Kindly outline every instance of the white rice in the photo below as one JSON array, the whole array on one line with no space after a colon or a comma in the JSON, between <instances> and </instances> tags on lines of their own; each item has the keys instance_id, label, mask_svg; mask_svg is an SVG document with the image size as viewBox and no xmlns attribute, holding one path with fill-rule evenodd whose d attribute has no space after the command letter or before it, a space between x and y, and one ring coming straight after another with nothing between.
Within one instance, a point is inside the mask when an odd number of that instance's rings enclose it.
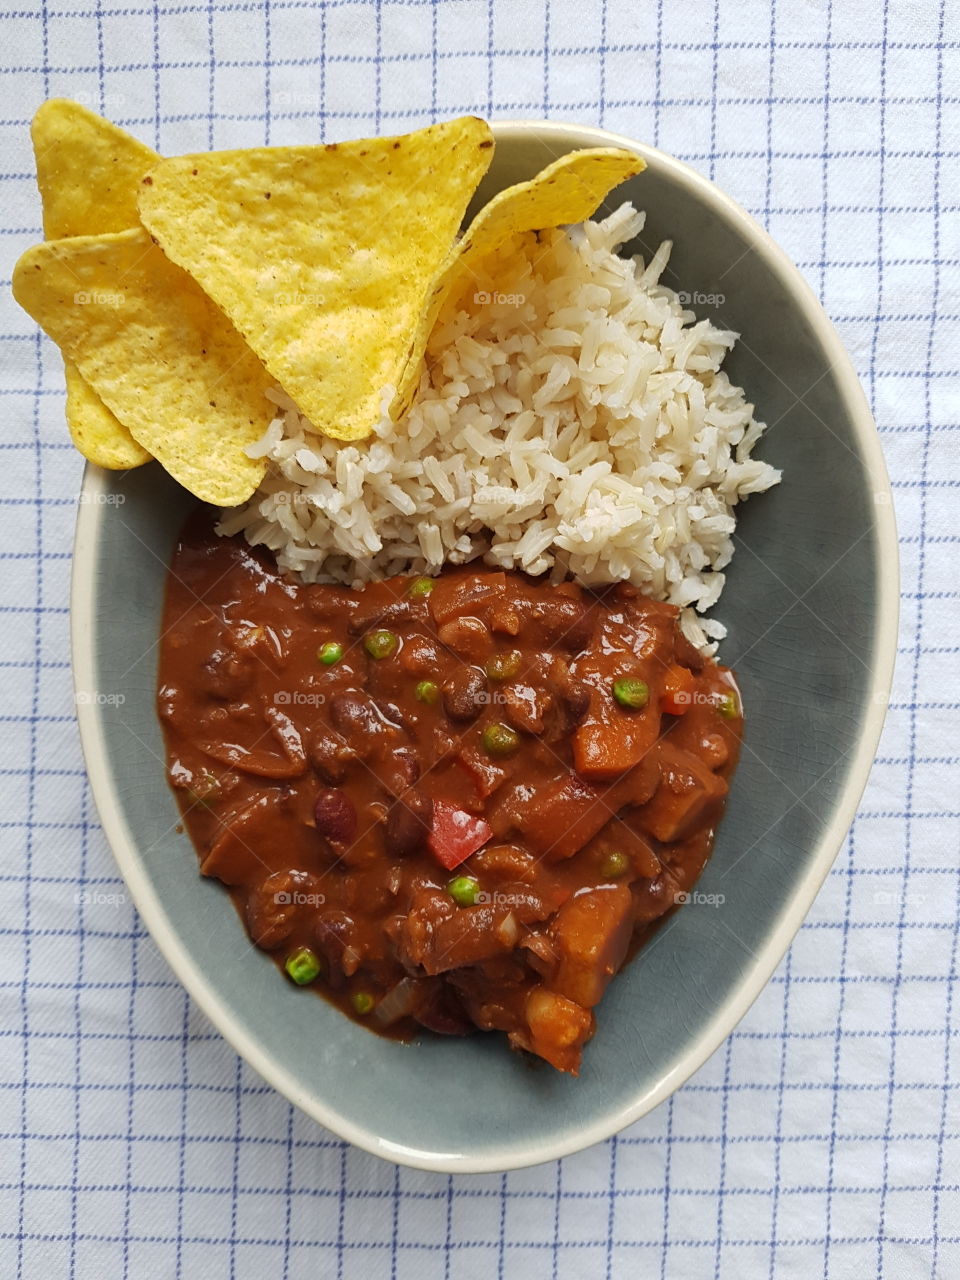
<instances>
[{"instance_id":1,"label":"white rice","mask_svg":"<svg viewBox=\"0 0 960 1280\"><path fill-rule=\"evenodd\" d=\"M645 218L626 203L604 221L526 237L489 261L464 295L449 305L435 327L416 401L397 424L386 413L394 389L385 388L382 415L370 439L351 445L321 437L282 392L270 393L280 412L251 454L268 458L268 473L249 503L223 516L217 530L272 548L280 566L306 580L354 583L481 558L490 565L576 578L590 587L627 578L647 594L684 606L684 628L693 641L706 647L725 633L721 623L696 616L717 602L732 553L736 503L779 482L780 472L749 454L764 430L742 392L719 368L738 336L697 318L661 280L672 245L666 241L649 262L617 256L618 247L638 234Z\"/></svg>"}]
</instances>

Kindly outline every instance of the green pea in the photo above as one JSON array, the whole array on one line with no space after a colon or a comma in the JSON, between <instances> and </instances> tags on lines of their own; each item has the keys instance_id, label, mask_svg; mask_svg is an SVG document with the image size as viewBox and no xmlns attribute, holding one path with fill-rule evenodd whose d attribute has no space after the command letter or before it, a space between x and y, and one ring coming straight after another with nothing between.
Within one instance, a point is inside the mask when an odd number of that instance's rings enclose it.
<instances>
[{"instance_id":1,"label":"green pea","mask_svg":"<svg viewBox=\"0 0 960 1280\"><path fill-rule=\"evenodd\" d=\"M623 852L616 850L611 850L604 855L600 867L601 873L605 879L612 880L621 878L630 869L630 860Z\"/></svg>"},{"instance_id":2,"label":"green pea","mask_svg":"<svg viewBox=\"0 0 960 1280\"><path fill-rule=\"evenodd\" d=\"M321 646L317 652L317 656L320 662L327 666L332 666L341 660L344 651L342 645L333 641L328 641Z\"/></svg>"},{"instance_id":3,"label":"green pea","mask_svg":"<svg viewBox=\"0 0 960 1280\"><path fill-rule=\"evenodd\" d=\"M288 956L285 963L285 970L292 980L299 985L305 985L313 981L320 972L320 962L317 956L310 948L301 947Z\"/></svg>"},{"instance_id":4,"label":"green pea","mask_svg":"<svg viewBox=\"0 0 960 1280\"><path fill-rule=\"evenodd\" d=\"M739 700L735 692L731 692L721 697L717 704L717 709L722 718L729 720L738 718L740 714L740 709Z\"/></svg>"},{"instance_id":5,"label":"green pea","mask_svg":"<svg viewBox=\"0 0 960 1280\"><path fill-rule=\"evenodd\" d=\"M612 688L613 696L620 705L632 709L639 709L645 707L649 700L649 689L647 684L642 680L635 678L623 678L613 681Z\"/></svg>"},{"instance_id":6,"label":"green pea","mask_svg":"<svg viewBox=\"0 0 960 1280\"><path fill-rule=\"evenodd\" d=\"M513 754L518 748L520 744L520 738L516 731L507 725L497 722L485 727L482 733L482 745L489 755L496 757L504 757Z\"/></svg>"},{"instance_id":7,"label":"green pea","mask_svg":"<svg viewBox=\"0 0 960 1280\"><path fill-rule=\"evenodd\" d=\"M461 875L453 878L447 883L447 891L458 905L464 907L472 906L476 903L479 890L479 883L473 876Z\"/></svg>"},{"instance_id":8,"label":"green pea","mask_svg":"<svg viewBox=\"0 0 960 1280\"><path fill-rule=\"evenodd\" d=\"M423 576L414 580L408 591L409 596L413 598L420 598L429 596L436 584L435 580L429 577Z\"/></svg>"},{"instance_id":9,"label":"green pea","mask_svg":"<svg viewBox=\"0 0 960 1280\"><path fill-rule=\"evenodd\" d=\"M415 690L415 696L417 700L428 705L435 705L439 699L440 691L439 686L431 680L424 680L417 683Z\"/></svg>"},{"instance_id":10,"label":"green pea","mask_svg":"<svg viewBox=\"0 0 960 1280\"><path fill-rule=\"evenodd\" d=\"M502 681L511 679L518 674L521 664L521 654L517 651L494 654L488 661L485 668L488 678L495 681Z\"/></svg>"},{"instance_id":11,"label":"green pea","mask_svg":"<svg viewBox=\"0 0 960 1280\"><path fill-rule=\"evenodd\" d=\"M364 648L370 657L377 660L386 658L393 654L398 645L398 637L388 630L382 629L368 633L364 639Z\"/></svg>"},{"instance_id":12,"label":"green pea","mask_svg":"<svg viewBox=\"0 0 960 1280\"><path fill-rule=\"evenodd\" d=\"M354 993L351 997L351 1003L354 1010L357 1014L363 1016L371 1012L375 1003L374 997L370 993L363 991L359 991Z\"/></svg>"}]
</instances>

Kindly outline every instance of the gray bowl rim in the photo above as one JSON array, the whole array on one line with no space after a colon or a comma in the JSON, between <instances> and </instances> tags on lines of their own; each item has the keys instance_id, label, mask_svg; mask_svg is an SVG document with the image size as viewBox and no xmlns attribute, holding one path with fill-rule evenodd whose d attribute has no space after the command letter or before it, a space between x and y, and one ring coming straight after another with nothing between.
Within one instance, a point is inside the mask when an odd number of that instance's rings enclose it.
<instances>
[{"instance_id":1,"label":"gray bowl rim","mask_svg":"<svg viewBox=\"0 0 960 1280\"><path fill-rule=\"evenodd\" d=\"M899 556L892 497L878 433L862 388L842 342L815 295L786 254L748 212L701 174L665 152L600 128L545 121L492 121L496 141L516 140L538 142L560 154L583 147L621 147L672 175L687 194L738 229L767 268L777 276L828 356L877 500L873 538L877 564L887 567L879 576L873 643L872 698L865 712L861 741L850 761L845 783L788 908L727 999L700 1028L666 1074L625 1106L610 1109L569 1138L545 1138L508 1154L423 1151L383 1139L375 1129L352 1123L322 1101L303 1081L284 1069L232 1018L164 916L159 898L148 880L106 759L104 716L95 701L76 701L81 745L103 831L135 905L153 939L178 978L211 1022L249 1065L300 1110L339 1137L368 1152L398 1164L429 1171L467 1173L503 1172L558 1159L596 1144L626 1128L669 1097L718 1049L759 995L789 947L833 863L852 822L875 756L893 677L899 621ZM109 474L89 464L85 468L76 525L71 586L71 647L75 690L95 688L95 557L106 506L99 497L109 489Z\"/></svg>"}]
</instances>

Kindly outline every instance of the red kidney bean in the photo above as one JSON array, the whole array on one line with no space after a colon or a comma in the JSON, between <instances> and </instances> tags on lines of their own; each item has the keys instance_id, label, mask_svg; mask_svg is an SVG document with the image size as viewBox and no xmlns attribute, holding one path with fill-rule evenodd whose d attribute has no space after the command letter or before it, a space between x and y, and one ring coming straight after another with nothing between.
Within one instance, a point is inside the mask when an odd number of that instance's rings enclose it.
<instances>
[{"instance_id":1,"label":"red kidney bean","mask_svg":"<svg viewBox=\"0 0 960 1280\"><path fill-rule=\"evenodd\" d=\"M568 712L568 722L571 729L577 725L584 717L589 709L591 697L590 688L584 681L571 677L561 695Z\"/></svg>"},{"instance_id":2,"label":"red kidney bean","mask_svg":"<svg viewBox=\"0 0 960 1280\"><path fill-rule=\"evenodd\" d=\"M483 705L482 698L486 691L486 681L478 671L470 666L456 672L443 686L443 705L448 716L455 721L470 721L478 716Z\"/></svg>"},{"instance_id":3,"label":"red kidney bean","mask_svg":"<svg viewBox=\"0 0 960 1280\"><path fill-rule=\"evenodd\" d=\"M331 716L335 725L352 745L356 745L355 739L360 739L382 733L386 727L384 719L372 698L367 694L350 690L336 694L331 698L330 705Z\"/></svg>"},{"instance_id":4,"label":"red kidney bean","mask_svg":"<svg viewBox=\"0 0 960 1280\"><path fill-rule=\"evenodd\" d=\"M333 788L321 790L317 797L314 806L314 816L317 832L333 843L339 845L348 845L353 841L357 830L357 816L355 806L343 790Z\"/></svg>"}]
</instances>

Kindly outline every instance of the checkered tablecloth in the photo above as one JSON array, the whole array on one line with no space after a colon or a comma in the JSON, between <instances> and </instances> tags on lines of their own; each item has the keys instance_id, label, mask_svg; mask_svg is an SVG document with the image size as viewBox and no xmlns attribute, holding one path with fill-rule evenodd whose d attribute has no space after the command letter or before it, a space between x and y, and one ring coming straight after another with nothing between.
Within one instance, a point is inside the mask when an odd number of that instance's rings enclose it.
<instances>
[{"instance_id":1,"label":"checkered tablecloth","mask_svg":"<svg viewBox=\"0 0 960 1280\"><path fill-rule=\"evenodd\" d=\"M209 0L6 1L0 33L0 165L4 294L0 302L0 465L2 952L0 963L0 1276L42 1280L192 1277L201 1280L464 1280L483 1277L859 1280L960 1277L960 1079L957 930L960 847L956 515L960 487L960 6L936 0L619 0ZM560 1163L503 1176L451 1177L400 1170L346 1146L304 1118L246 1068L186 997L132 911L101 833L82 769L69 680L67 590L80 461L64 437L62 380L56 354L8 297L11 262L41 234L27 124L38 102L53 95L74 97L111 117L163 152L341 138L400 131L464 112L600 124L662 147L707 174L749 209L797 261L840 331L871 399L893 478L903 557L902 629L896 684L878 760L854 827L789 956L736 1033L673 1099L616 1139Z\"/></svg>"}]
</instances>

